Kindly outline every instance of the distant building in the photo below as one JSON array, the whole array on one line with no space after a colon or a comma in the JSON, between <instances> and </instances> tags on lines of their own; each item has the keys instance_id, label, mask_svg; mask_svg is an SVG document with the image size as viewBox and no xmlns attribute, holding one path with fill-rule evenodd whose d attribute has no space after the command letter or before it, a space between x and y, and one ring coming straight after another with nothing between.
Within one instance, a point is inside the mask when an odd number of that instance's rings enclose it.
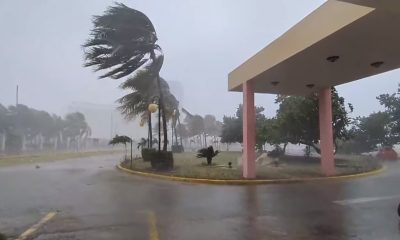
<instances>
[{"instance_id":1,"label":"distant building","mask_svg":"<svg viewBox=\"0 0 400 240\"><path fill-rule=\"evenodd\" d=\"M118 106L110 105L106 105L89 103L79 102L73 102L68 108L68 113L75 112L80 112L84 114L87 122L91 128L92 132L91 138L109 139L116 135L127 135L134 139L139 139L142 137L147 137L147 127L139 127L139 119L133 120L128 122L121 114L116 108Z\"/></svg>"}]
</instances>

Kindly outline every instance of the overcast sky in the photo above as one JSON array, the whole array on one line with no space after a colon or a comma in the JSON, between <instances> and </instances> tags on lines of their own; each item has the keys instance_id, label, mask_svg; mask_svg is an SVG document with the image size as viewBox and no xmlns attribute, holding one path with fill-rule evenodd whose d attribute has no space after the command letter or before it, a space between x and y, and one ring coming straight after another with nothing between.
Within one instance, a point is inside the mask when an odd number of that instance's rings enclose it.
<instances>
[{"instance_id":1,"label":"overcast sky","mask_svg":"<svg viewBox=\"0 0 400 240\"><path fill-rule=\"evenodd\" d=\"M208 113L216 115L220 119L225 115L233 115L237 106L242 100L241 94L227 92L227 76L230 71L271 42L324 2L323 0L170 0L132 0L122 2L145 13L151 19L157 30L159 42L165 52L165 60L161 75L168 81L179 82L184 92L181 102L189 111L203 115ZM87 39L91 26L92 15L100 15L114 1L86 0L70 0L66 1L44 0L0 0L0 25L1 33L0 56L0 102L4 105L15 104L15 86L20 85L20 102L29 106L59 114L64 114L71 102L85 102L103 104L113 104L116 99L124 94L118 87L120 81L107 79L98 80L97 75L89 68L83 68L83 52L80 45ZM375 97L381 93L394 92L400 79L400 71L395 71L348 84L338 87L339 93L355 106L355 115L366 115L381 108ZM274 95L256 95L256 104L266 107L266 114L270 116L275 113L276 107L273 103Z\"/></svg>"}]
</instances>

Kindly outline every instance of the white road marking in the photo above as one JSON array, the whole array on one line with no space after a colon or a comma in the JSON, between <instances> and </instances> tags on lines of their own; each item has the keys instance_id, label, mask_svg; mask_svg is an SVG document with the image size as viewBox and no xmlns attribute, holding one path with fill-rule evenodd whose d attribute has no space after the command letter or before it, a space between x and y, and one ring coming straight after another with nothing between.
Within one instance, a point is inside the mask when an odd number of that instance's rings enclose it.
<instances>
[{"instance_id":1,"label":"white road marking","mask_svg":"<svg viewBox=\"0 0 400 240\"><path fill-rule=\"evenodd\" d=\"M358 198L342 200L334 201L335 204L344 205L342 206L346 205L359 204L371 202L386 200L397 199L400 201L400 195L395 195L391 196L374 197L370 197Z\"/></svg>"},{"instance_id":2,"label":"white road marking","mask_svg":"<svg viewBox=\"0 0 400 240\"><path fill-rule=\"evenodd\" d=\"M55 212L49 212L46 216L41 219L40 221L24 232L15 240L22 240L27 239L27 238L32 236L36 231L53 218L57 213Z\"/></svg>"}]
</instances>

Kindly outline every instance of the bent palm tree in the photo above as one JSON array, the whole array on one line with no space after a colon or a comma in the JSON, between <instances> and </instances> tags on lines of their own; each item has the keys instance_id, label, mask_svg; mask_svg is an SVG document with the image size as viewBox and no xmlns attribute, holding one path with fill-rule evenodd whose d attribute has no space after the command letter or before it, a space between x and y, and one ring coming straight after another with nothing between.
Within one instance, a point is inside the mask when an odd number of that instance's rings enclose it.
<instances>
[{"instance_id":1,"label":"bent palm tree","mask_svg":"<svg viewBox=\"0 0 400 240\"><path fill-rule=\"evenodd\" d=\"M118 108L124 115L128 120L135 118L137 115L141 115L141 126L146 122L148 123L149 133L148 143L153 143L152 142L151 114L148 110L148 105L154 98L158 93L154 90L157 88L155 79L151 79L151 74L150 77L148 71L142 70L139 73L125 81L120 87L123 89L131 89L133 92L130 93L117 100L121 104ZM170 92L168 83L162 78L160 78L161 86L161 90L164 96L164 110L167 121L171 118L173 114L173 110L178 106L178 102L171 92ZM149 149L152 146L148 145Z\"/></svg>"},{"instance_id":2,"label":"bent palm tree","mask_svg":"<svg viewBox=\"0 0 400 240\"><path fill-rule=\"evenodd\" d=\"M206 158L207 160L207 165L211 165L212 163L212 159L216 156L218 155L219 151L214 151L213 147L211 146L207 147L209 148L205 148L198 150L197 158Z\"/></svg>"},{"instance_id":3,"label":"bent palm tree","mask_svg":"<svg viewBox=\"0 0 400 240\"><path fill-rule=\"evenodd\" d=\"M133 142L131 138L127 136L122 136L116 135L113 139L109 141L109 145L111 145L124 144L125 152L125 159L127 155L127 143L130 143L131 145L131 159L132 157L132 144Z\"/></svg>"},{"instance_id":4,"label":"bent palm tree","mask_svg":"<svg viewBox=\"0 0 400 240\"><path fill-rule=\"evenodd\" d=\"M164 130L166 128L166 118L164 108L164 95L161 89L161 81L159 76L159 72L163 64L164 55L160 46L156 43L158 39L153 25L149 18L141 12L130 8L118 2L115 6L108 8L104 14L99 16L95 16L93 20L94 27L91 32L91 36L83 46L87 50L85 53L85 67L93 66L95 71L106 70L108 71L98 78L106 78L119 79L133 74L133 76L138 73L138 70L147 70L154 80L156 78L159 92L159 103L162 116ZM164 143L163 150L166 151L167 147L167 132L164 131Z\"/></svg>"}]
</instances>

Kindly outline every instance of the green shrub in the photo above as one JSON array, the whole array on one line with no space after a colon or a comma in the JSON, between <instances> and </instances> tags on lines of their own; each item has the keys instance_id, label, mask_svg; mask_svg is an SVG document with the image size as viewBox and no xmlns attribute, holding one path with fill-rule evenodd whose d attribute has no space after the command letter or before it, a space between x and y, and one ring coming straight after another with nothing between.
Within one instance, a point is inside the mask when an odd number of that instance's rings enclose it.
<instances>
[{"instance_id":1,"label":"green shrub","mask_svg":"<svg viewBox=\"0 0 400 240\"><path fill-rule=\"evenodd\" d=\"M142 148L141 152L143 160L143 161L148 162L152 161L151 160L151 156L150 155L155 152L156 152L156 150L152 148Z\"/></svg>"},{"instance_id":2,"label":"green shrub","mask_svg":"<svg viewBox=\"0 0 400 240\"><path fill-rule=\"evenodd\" d=\"M7 238L4 234L0 233L0 240L7 240Z\"/></svg>"},{"instance_id":3,"label":"green shrub","mask_svg":"<svg viewBox=\"0 0 400 240\"><path fill-rule=\"evenodd\" d=\"M148 153L149 155L152 168L156 170L168 170L173 169L174 164L172 152L168 151L153 151Z\"/></svg>"},{"instance_id":4,"label":"green shrub","mask_svg":"<svg viewBox=\"0 0 400 240\"><path fill-rule=\"evenodd\" d=\"M172 145L172 152L175 153L180 153L184 152L184 147L181 145Z\"/></svg>"}]
</instances>

